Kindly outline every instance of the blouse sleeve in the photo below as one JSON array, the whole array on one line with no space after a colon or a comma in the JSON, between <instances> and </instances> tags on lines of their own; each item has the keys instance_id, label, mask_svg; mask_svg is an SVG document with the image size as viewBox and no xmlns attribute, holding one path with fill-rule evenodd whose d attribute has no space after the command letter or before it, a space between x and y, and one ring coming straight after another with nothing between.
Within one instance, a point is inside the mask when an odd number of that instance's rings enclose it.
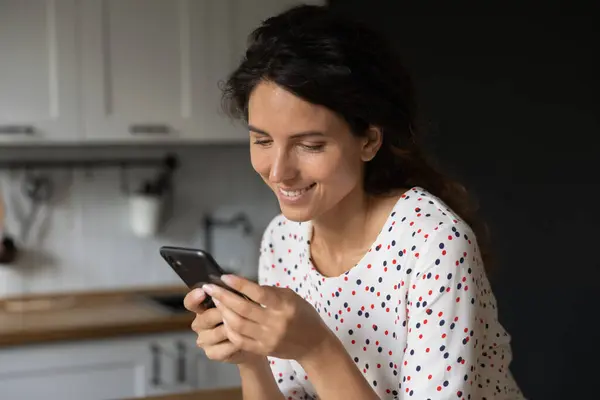
<instances>
[{"instance_id":1,"label":"blouse sleeve","mask_svg":"<svg viewBox=\"0 0 600 400\"><path fill-rule=\"evenodd\" d=\"M468 233L459 233L455 227L445 229L431 238L428 249L420 257L416 263L415 274L411 280L406 301L407 313L407 343L400 368L401 390L405 398L430 399L460 399L477 398L476 392L477 346L483 343L478 312L478 308L488 294L477 289L479 279L483 277L483 270L478 254L475 240L471 241Z\"/></svg>"},{"instance_id":2,"label":"blouse sleeve","mask_svg":"<svg viewBox=\"0 0 600 400\"><path fill-rule=\"evenodd\" d=\"M281 359L273 357L267 357L275 380L281 392L285 397L286 400L304 400L309 398L306 394L296 375L296 373L289 360ZM277 276L271 267L274 262L275 244L272 240L272 232L275 220L267 227L264 233L261 242L258 277L259 277L259 284L263 286L272 286L286 277Z\"/></svg>"}]
</instances>

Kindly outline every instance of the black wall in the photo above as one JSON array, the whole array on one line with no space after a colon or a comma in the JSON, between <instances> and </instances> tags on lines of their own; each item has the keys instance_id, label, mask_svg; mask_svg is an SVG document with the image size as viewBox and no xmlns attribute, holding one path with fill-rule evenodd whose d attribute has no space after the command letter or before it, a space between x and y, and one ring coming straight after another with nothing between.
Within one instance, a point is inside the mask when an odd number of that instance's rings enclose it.
<instances>
[{"instance_id":1,"label":"black wall","mask_svg":"<svg viewBox=\"0 0 600 400\"><path fill-rule=\"evenodd\" d=\"M597 398L595 387L599 371L597 316L600 312L597 299L600 285L600 177L600 152L594 142L600 130L598 107L598 62L600 46L598 2L571 3L483 2L475 7L460 2L438 1L419 1L331 0L330 4L333 9L361 20L386 33L403 56L415 79L429 124L429 144L442 164L461 178L480 200L482 213L491 227L498 272L491 279L499 304L500 320L513 336L514 361L511 368L526 395L533 399L564 399Z\"/></svg>"}]
</instances>

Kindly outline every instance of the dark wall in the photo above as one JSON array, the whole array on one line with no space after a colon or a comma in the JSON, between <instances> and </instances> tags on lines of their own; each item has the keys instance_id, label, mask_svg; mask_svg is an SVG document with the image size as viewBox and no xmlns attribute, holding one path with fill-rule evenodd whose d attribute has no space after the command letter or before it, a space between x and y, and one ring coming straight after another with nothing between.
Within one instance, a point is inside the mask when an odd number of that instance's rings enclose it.
<instances>
[{"instance_id":1,"label":"dark wall","mask_svg":"<svg viewBox=\"0 0 600 400\"><path fill-rule=\"evenodd\" d=\"M600 152L593 141L600 130L598 107L598 55L600 47L597 6L580 7L572 2L561 8L558 3L543 2L528 7L526 2L477 5L477 9L459 2L346 0L331 0L334 9L364 21L387 34L401 53L415 78L430 129L428 143L442 164L459 176L480 200L481 214L490 224L498 270L491 280L499 303L500 320L513 336L514 361L511 368L526 395L533 399L562 399L591 398L597 372L599 338L596 321L600 276L600 214L598 210L600 187Z\"/></svg>"}]
</instances>

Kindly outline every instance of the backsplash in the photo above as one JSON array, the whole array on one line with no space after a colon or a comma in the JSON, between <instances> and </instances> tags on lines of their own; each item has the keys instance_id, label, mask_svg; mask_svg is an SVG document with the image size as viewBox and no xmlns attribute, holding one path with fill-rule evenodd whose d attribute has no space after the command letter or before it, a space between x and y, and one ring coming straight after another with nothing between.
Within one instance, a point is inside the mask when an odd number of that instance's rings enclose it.
<instances>
[{"instance_id":1,"label":"backsplash","mask_svg":"<svg viewBox=\"0 0 600 400\"><path fill-rule=\"evenodd\" d=\"M160 157L169 152L179 156L180 165L174 176L174 196L166 208L166 222L156 237L142 238L134 236L129 223L129 200L121 185L127 184L130 191L139 186L142 178L153 176L157 170L150 168L129 169L125 174L117 168L85 170L49 170L55 188L47 208L41 208L18 260L12 265L0 265L0 297L24 294L168 284L181 282L157 253L161 245L204 247L202 220L205 213L221 218L229 218L242 211L250 218L254 230L247 236L241 226L235 228L215 227L212 240L214 257L224 266L246 276L256 276L259 242L263 231L270 220L279 210L276 199L250 165L249 155L247 146L200 146L164 148L160 147L119 147L98 148L0 149L0 158L54 158L58 159L96 157ZM21 186L24 172L0 170L0 191L4 197L7 209L7 232L18 237L22 223L18 215L27 213L30 203L22 194Z\"/></svg>"}]
</instances>

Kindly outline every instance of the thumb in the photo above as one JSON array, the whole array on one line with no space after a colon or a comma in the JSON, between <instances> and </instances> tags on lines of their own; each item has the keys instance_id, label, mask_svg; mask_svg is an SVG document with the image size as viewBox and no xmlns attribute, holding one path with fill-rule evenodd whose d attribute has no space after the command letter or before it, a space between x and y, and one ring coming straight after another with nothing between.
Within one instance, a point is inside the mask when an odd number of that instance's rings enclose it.
<instances>
[{"instance_id":1,"label":"thumb","mask_svg":"<svg viewBox=\"0 0 600 400\"><path fill-rule=\"evenodd\" d=\"M204 312L206 308L201 304L206 298L206 293L200 287L191 291L185 296L184 301L184 307L188 310L197 314Z\"/></svg>"}]
</instances>

